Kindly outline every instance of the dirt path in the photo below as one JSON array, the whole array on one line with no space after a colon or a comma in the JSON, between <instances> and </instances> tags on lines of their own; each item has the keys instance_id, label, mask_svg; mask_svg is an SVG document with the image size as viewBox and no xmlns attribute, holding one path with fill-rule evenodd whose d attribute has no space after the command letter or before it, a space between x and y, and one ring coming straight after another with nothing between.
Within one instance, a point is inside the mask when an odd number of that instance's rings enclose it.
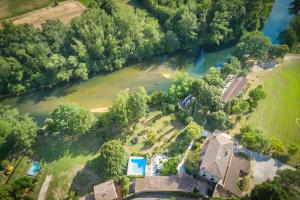
<instances>
[{"instance_id":1,"label":"dirt path","mask_svg":"<svg viewBox=\"0 0 300 200\"><path fill-rule=\"evenodd\" d=\"M52 179L52 175L47 175L45 180L40 191L38 198L38 200L45 200L47 191L49 186L49 184Z\"/></svg>"}]
</instances>

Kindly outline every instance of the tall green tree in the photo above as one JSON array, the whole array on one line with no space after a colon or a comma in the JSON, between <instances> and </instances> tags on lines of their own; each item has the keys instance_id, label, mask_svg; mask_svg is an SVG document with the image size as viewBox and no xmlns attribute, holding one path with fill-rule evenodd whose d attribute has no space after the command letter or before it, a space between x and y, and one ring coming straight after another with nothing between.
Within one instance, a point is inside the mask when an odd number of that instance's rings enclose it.
<instances>
[{"instance_id":1,"label":"tall green tree","mask_svg":"<svg viewBox=\"0 0 300 200\"><path fill-rule=\"evenodd\" d=\"M98 160L99 160L101 176L102 174L106 180L110 179L119 180L119 178L121 178L124 173L125 168L127 164L128 159L128 155L127 153L120 142L120 141L116 140L112 140L105 143L101 146L100 153Z\"/></svg>"},{"instance_id":2,"label":"tall green tree","mask_svg":"<svg viewBox=\"0 0 300 200\"><path fill-rule=\"evenodd\" d=\"M271 42L270 39L265 36L262 32L256 31L254 32L248 32L243 35L240 40L236 47L235 53L234 53L241 61L256 60L263 60L267 58L268 56L268 52L271 46Z\"/></svg>"},{"instance_id":3,"label":"tall green tree","mask_svg":"<svg viewBox=\"0 0 300 200\"><path fill-rule=\"evenodd\" d=\"M53 122L52 126L54 131L57 131L63 134L83 134L87 132L91 127L94 123L94 118L92 114L88 111L82 108L77 104L62 104L58 106L50 113L51 119L52 117Z\"/></svg>"}]
</instances>

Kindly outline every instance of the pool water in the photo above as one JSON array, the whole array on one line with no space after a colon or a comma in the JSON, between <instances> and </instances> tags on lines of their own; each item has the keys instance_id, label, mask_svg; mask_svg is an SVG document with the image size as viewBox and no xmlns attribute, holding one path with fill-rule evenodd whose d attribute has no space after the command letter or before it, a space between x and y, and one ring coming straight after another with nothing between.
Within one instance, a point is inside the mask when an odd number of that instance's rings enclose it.
<instances>
[{"instance_id":1,"label":"pool water","mask_svg":"<svg viewBox=\"0 0 300 200\"><path fill-rule=\"evenodd\" d=\"M33 176L38 172L40 168L40 164L38 162L34 162L34 164L33 162L30 168L27 173L27 175L32 176Z\"/></svg>"},{"instance_id":2,"label":"pool water","mask_svg":"<svg viewBox=\"0 0 300 200\"><path fill-rule=\"evenodd\" d=\"M146 172L146 168L147 162L145 158L143 157L130 157L129 160L128 164L128 168L127 175L132 176L145 176Z\"/></svg>"}]
</instances>

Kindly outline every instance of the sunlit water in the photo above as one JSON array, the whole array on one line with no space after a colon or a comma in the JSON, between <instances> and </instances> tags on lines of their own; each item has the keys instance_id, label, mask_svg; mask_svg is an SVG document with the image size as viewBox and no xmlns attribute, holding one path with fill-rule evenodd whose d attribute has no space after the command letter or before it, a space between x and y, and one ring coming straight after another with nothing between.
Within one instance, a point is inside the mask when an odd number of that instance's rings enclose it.
<instances>
[{"instance_id":1,"label":"sunlit water","mask_svg":"<svg viewBox=\"0 0 300 200\"><path fill-rule=\"evenodd\" d=\"M107 75L99 75L87 81L58 87L50 90L34 92L24 96L6 99L1 102L6 105L10 105L15 108L24 113L30 113L40 125L51 110L60 103L77 103L88 109L104 107L111 105L112 101L116 98L116 94L120 92L136 88L140 86L145 87L148 92L155 90L166 90L169 86L177 71L182 70L186 71L193 76L198 77L206 71L210 66L219 65L229 57L234 48L229 48L223 50L207 53L203 50L199 51L199 56L195 58L193 57L175 56L170 58L166 55L154 58L148 61L122 69ZM273 42L275 42L279 32L287 26L289 18L287 8L290 1L281 0L277 0L268 22L263 30L265 34L271 37Z\"/></svg>"}]
</instances>

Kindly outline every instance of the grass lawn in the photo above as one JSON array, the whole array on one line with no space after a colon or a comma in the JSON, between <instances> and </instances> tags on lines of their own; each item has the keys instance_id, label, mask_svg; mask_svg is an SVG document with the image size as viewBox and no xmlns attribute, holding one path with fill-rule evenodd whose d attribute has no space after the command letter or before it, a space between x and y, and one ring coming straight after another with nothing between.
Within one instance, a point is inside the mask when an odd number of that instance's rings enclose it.
<instances>
[{"instance_id":1,"label":"grass lawn","mask_svg":"<svg viewBox=\"0 0 300 200\"><path fill-rule=\"evenodd\" d=\"M300 144L300 127L295 123L298 118L300 122L300 60L295 61L287 61L280 67L270 70L257 71L252 75L254 82L263 84L264 89L267 95L266 99L260 101L257 108L243 124L249 124L264 130L267 135L271 137L276 137L281 140L287 145L293 143ZM299 162L299 155L298 160Z\"/></svg>"},{"instance_id":2,"label":"grass lawn","mask_svg":"<svg viewBox=\"0 0 300 200\"><path fill-rule=\"evenodd\" d=\"M52 4L53 4L54 0L0 0L0 19L4 19L13 17L27 13L35 10L49 6ZM90 0L80 0L81 3L86 6L92 1ZM65 0L61 0L59 1L63 1Z\"/></svg>"},{"instance_id":3,"label":"grass lawn","mask_svg":"<svg viewBox=\"0 0 300 200\"><path fill-rule=\"evenodd\" d=\"M103 180L99 177L91 164L90 164L98 155L99 150L102 143L101 139L93 134L85 134L87 135L75 136L49 135L41 139L34 149L34 156L37 161L43 159L46 163L43 169L42 174L33 193L29 194L36 200L46 175L51 174L53 177L48 189L47 195L47 199L65 199L70 189L71 190L78 190L79 194L84 194L92 191L92 185L99 183Z\"/></svg>"}]
</instances>

